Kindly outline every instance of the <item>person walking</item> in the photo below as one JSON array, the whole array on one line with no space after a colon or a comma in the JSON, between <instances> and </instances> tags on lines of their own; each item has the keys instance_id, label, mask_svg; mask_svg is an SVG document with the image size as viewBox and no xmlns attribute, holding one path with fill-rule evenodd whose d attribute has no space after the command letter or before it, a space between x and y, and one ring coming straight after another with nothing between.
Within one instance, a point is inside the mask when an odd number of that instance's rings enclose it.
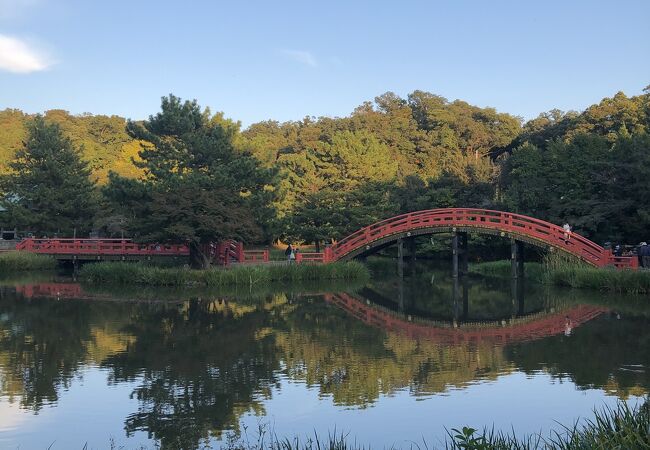
<instances>
[{"instance_id":1,"label":"person walking","mask_svg":"<svg viewBox=\"0 0 650 450\"><path fill-rule=\"evenodd\" d=\"M291 262L292 257L293 253L293 249L290 243L288 245L285 251L285 257L286 257L288 262Z\"/></svg>"}]
</instances>

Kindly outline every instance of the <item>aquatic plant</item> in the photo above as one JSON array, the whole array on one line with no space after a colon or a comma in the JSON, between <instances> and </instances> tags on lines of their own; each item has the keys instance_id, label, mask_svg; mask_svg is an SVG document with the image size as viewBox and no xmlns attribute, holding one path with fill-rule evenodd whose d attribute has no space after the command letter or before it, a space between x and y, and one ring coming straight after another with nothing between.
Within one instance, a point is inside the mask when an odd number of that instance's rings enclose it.
<instances>
[{"instance_id":1,"label":"aquatic plant","mask_svg":"<svg viewBox=\"0 0 650 450\"><path fill-rule=\"evenodd\" d=\"M529 262L525 264L525 277L532 281L553 285L564 286L581 289L591 289L621 293L644 294L650 293L650 270L618 270L614 268L598 268L590 266L581 261L562 255L550 253L544 259L542 263ZM492 277L509 277L511 272L510 260L501 260L470 265L470 272Z\"/></svg>"},{"instance_id":2,"label":"aquatic plant","mask_svg":"<svg viewBox=\"0 0 650 450\"><path fill-rule=\"evenodd\" d=\"M135 263L111 262L104 262L84 265L80 272L81 279L96 283L140 284L147 285L174 286L200 285L213 286L219 286L240 285L253 286L270 282L286 282L310 280L351 280L368 279L370 275L368 270L363 264L356 262L335 263L323 265L309 264L286 264L235 266L227 269L219 268L198 271L181 268L165 268Z\"/></svg>"},{"instance_id":3,"label":"aquatic plant","mask_svg":"<svg viewBox=\"0 0 650 450\"><path fill-rule=\"evenodd\" d=\"M56 265L56 260L50 256L36 254L24 252L10 251L11 252L0 253L0 274L16 271L41 270L53 269Z\"/></svg>"}]
</instances>

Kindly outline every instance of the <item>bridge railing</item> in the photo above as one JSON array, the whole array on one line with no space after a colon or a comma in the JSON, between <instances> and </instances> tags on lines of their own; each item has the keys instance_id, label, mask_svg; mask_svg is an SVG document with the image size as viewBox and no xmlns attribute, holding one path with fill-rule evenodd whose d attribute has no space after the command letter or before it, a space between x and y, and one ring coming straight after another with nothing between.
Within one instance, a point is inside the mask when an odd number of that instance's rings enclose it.
<instances>
[{"instance_id":1,"label":"bridge railing","mask_svg":"<svg viewBox=\"0 0 650 450\"><path fill-rule=\"evenodd\" d=\"M269 262L269 250L244 250L244 258L243 263L262 263Z\"/></svg>"},{"instance_id":2,"label":"bridge railing","mask_svg":"<svg viewBox=\"0 0 650 450\"><path fill-rule=\"evenodd\" d=\"M130 240L122 239L40 239L28 238L17 244L16 250L34 253L51 254L94 255L144 255L185 256L189 254L188 246L182 245L158 244L142 244L136 243Z\"/></svg>"},{"instance_id":3,"label":"bridge railing","mask_svg":"<svg viewBox=\"0 0 650 450\"><path fill-rule=\"evenodd\" d=\"M328 262L325 257L325 253L319 252L298 252L296 255L296 263L323 263Z\"/></svg>"},{"instance_id":4,"label":"bridge railing","mask_svg":"<svg viewBox=\"0 0 650 450\"><path fill-rule=\"evenodd\" d=\"M447 208L420 211L401 215L381 221L361 229L338 242L331 249L331 260L337 260L349 253L384 237L422 228L447 227L445 228L463 227L488 229L523 236L553 247L560 248L596 266L614 265L631 267L630 262L623 260L615 262L610 252L597 244L573 232L567 234L561 226L523 215L513 213L481 209L465 208Z\"/></svg>"}]
</instances>

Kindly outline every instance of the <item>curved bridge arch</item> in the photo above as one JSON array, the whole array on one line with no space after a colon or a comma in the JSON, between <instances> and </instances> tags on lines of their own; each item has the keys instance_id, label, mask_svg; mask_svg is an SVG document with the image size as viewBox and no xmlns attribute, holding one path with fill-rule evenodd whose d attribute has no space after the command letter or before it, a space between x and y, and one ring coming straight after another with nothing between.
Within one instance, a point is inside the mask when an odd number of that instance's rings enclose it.
<instances>
[{"instance_id":1,"label":"curved bridge arch","mask_svg":"<svg viewBox=\"0 0 650 450\"><path fill-rule=\"evenodd\" d=\"M611 251L606 249L576 233L572 233L567 242L564 238L565 232L561 226L520 214L491 210L467 208L444 208L413 212L386 219L361 229L341 240L327 249L326 260L333 261L348 260L360 255L372 253L396 241L400 238L454 231L489 234L520 240L539 247L551 250L558 250L577 257L589 264L598 267L610 266L636 268L636 257L614 257Z\"/></svg>"},{"instance_id":2,"label":"curved bridge arch","mask_svg":"<svg viewBox=\"0 0 650 450\"><path fill-rule=\"evenodd\" d=\"M465 324L460 327L455 327L451 323L424 321L400 314L363 301L353 295L345 293L325 294L324 298L329 303L333 304L367 324L387 331L399 333L413 339L424 339L445 344L479 343L483 341L494 342L502 344L530 341L565 333L567 319L576 327L591 320L608 311L603 307L591 305L577 305L565 310L547 314L541 313L509 321L505 326L501 321L490 323Z\"/></svg>"}]
</instances>

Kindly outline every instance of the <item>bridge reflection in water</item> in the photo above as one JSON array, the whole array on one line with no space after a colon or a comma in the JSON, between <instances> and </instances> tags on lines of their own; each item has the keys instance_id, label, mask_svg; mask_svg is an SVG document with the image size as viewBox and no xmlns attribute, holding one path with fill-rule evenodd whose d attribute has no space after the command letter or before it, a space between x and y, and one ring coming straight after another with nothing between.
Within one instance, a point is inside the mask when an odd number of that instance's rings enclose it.
<instances>
[{"instance_id":1,"label":"bridge reflection in water","mask_svg":"<svg viewBox=\"0 0 650 450\"><path fill-rule=\"evenodd\" d=\"M412 298L405 294L405 281L401 278L397 279L396 299L391 299L369 287L365 287L357 293L322 293L326 302L335 305L362 322L385 331L398 333L413 339L427 339L443 344L454 344L487 342L501 344L528 341L561 334L569 334L575 328L610 310L602 306L581 304L575 305L548 305L531 310L526 308L524 281L516 278L511 280L511 314L494 319L473 320L470 311L470 293L469 278L453 278L450 300L450 316L442 318L430 318L428 313L414 307ZM15 285L16 293L28 298L86 299L105 300L105 295L86 292L80 283L45 282L33 284ZM110 300L119 300L111 296Z\"/></svg>"},{"instance_id":2,"label":"bridge reflection in water","mask_svg":"<svg viewBox=\"0 0 650 450\"><path fill-rule=\"evenodd\" d=\"M402 394L431 400L400 411L402 425L425 416L428 428L455 412L463 415L463 422L482 424L465 401L455 401L461 390L485 382L498 384L519 373L536 380L530 391L544 400L559 389L556 379L567 380L597 400L599 389L623 398L646 394L649 388L647 343L650 317L646 301L635 306L628 297L620 302L591 293L585 299L571 291L547 291L537 286L510 286L472 278L455 280L437 276L432 284L430 270L402 281L380 275L365 286L346 286L351 291L324 294L323 286L283 288L251 294L248 289L227 295L208 290L91 286L34 279L0 283L0 378L9 381L0 386L0 395L20 401L21 407L37 412L49 404L48 424L39 423L36 415L27 418L29 426L50 442L64 432L78 439L77 429L88 427L85 416L72 423L64 410L55 408L63 392L80 393L80 374L108 375L109 384L91 387L97 398L116 398L124 387L122 405L101 403L88 417L97 422L95 412L116 425L116 436L145 432L163 448L197 448L221 433L286 408L288 397L294 406L297 392L306 405L317 391L318 399L306 419L308 435L316 425L326 430L333 415L343 424L350 408L374 408L393 420L396 411L389 398ZM498 400L508 409L528 400L507 394ZM590 411L596 400L581 410L579 403L568 405L575 417ZM14 448L26 438L21 428L8 438ZM602 314L609 305L622 315ZM532 427L539 427L538 417L531 416ZM41 448L42 444L30 441L28 448ZM64 448L73 448L76 442L66 442Z\"/></svg>"}]
</instances>

